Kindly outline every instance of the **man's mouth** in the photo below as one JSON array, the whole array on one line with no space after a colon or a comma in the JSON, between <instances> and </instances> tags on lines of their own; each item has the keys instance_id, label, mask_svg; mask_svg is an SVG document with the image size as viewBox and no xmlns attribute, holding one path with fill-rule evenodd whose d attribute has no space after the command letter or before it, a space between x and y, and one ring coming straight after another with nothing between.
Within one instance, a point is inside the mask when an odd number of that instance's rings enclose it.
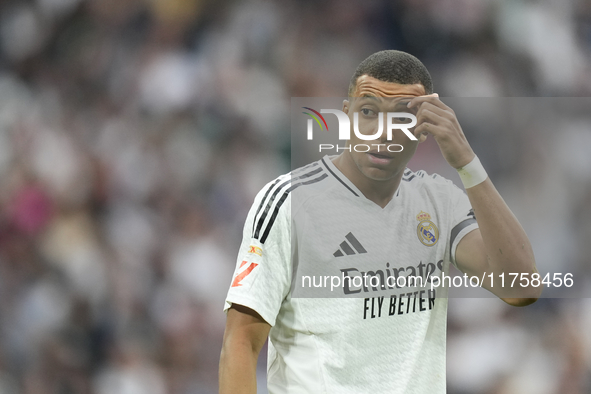
<instances>
[{"instance_id":1,"label":"man's mouth","mask_svg":"<svg viewBox=\"0 0 591 394\"><path fill-rule=\"evenodd\" d=\"M371 163L385 165L389 163L393 158L394 157L386 154L373 152L369 152L368 155L369 160Z\"/></svg>"}]
</instances>

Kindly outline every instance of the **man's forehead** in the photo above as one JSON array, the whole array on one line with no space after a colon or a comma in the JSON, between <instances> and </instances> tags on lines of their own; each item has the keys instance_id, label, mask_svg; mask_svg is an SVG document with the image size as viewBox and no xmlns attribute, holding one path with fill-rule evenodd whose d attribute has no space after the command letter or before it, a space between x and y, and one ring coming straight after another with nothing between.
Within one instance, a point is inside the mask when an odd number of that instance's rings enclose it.
<instances>
[{"instance_id":1,"label":"man's forehead","mask_svg":"<svg viewBox=\"0 0 591 394\"><path fill-rule=\"evenodd\" d=\"M363 105L367 103L373 103L377 105L385 105L397 107L405 107L411 101L414 96L403 95L399 96L388 96L386 97L382 96L378 96L367 94L360 97L352 97L351 99L355 101L359 105Z\"/></svg>"},{"instance_id":2,"label":"man's forehead","mask_svg":"<svg viewBox=\"0 0 591 394\"><path fill-rule=\"evenodd\" d=\"M356 87L350 96L355 97L418 97L426 94L424 86L420 83L414 84L398 84L400 83L382 81L373 77L366 75L362 75L357 80Z\"/></svg>"}]
</instances>

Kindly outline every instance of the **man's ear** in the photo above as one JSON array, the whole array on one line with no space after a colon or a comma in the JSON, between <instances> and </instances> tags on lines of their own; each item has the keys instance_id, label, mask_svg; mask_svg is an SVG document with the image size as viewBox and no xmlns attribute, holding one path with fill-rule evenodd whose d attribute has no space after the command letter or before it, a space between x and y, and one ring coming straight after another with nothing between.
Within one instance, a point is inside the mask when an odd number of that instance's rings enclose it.
<instances>
[{"instance_id":1,"label":"man's ear","mask_svg":"<svg viewBox=\"0 0 591 394\"><path fill-rule=\"evenodd\" d=\"M350 103L349 102L348 100L344 100L343 103L342 111L346 114L348 114L349 108Z\"/></svg>"}]
</instances>

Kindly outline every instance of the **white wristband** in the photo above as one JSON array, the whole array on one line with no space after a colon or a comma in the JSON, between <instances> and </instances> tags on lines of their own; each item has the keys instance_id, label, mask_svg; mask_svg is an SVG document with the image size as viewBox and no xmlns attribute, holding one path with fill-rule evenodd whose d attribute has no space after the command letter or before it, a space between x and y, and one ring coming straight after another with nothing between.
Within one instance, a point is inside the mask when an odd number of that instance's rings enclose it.
<instances>
[{"instance_id":1,"label":"white wristband","mask_svg":"<svg viewBox=\"0 0 591 394\"><path fill-rule=\"evenodd\" d=\"M463 167L457 169L459 175L465 188L467 189L475 186L485 181L488 176L485 170L477 156L469 163Z\"/></svg>"}]
</instances>

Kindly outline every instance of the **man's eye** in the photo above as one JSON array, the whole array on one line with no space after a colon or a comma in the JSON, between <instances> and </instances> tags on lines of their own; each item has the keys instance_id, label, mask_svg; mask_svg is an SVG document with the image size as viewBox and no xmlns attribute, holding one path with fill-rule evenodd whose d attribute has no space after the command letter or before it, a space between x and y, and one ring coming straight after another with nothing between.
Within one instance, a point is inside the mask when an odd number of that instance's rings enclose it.
<instances>
[{"instance_id":1,"label":"man's eye","mask_svg":"<svg viewBox=\"0 0 591 394\"><path fill-rule=\"evenodd\" d=\"M361 108L361 112L366 116L375 115L375 112L372 110L367 108L363 108L362 110Z\"/></svg>"}]
</instances>

